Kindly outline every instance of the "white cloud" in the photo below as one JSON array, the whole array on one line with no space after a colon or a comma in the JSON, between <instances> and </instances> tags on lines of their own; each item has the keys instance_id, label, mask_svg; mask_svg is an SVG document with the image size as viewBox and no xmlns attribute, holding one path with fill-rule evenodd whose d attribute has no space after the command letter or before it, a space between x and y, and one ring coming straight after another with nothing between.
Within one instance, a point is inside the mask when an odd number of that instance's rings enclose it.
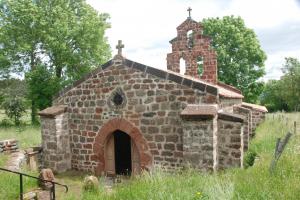
<instances>
[{"instance_id":1,"label":"white cloud","mask_svg":"<svg viewBox=\"0 0 300 200\"><path fill-rule=\"evenodd\" d=\"M300 48L300 36L297 31L293 31L293 27L288 27L290 29L282 32L287 35L287 40L278 41L273 31L277 31L281 28L286 28L285 24L293 24L298 30L300 22L300 7L295 0L234 0L230 1L220 0L203 0L199 1L193 0L154 0L150 1L134 0L101 0L87 0L97 11L109 13L111 17L110 21L112 26L106 33L113 50L116 54L115 45L120 38L125 45L124 54L127 58L158 68L166 69L166 54L171 51L169 41L176 36L176 27L185 20L188 14L186 10L189 6L193 9L192 14L193 19L200 21L204 18L213 17L221 17L225 15L233 15L240 16L244 19L247 26L253 29L257 32L263 48L265 49L268 56L266 67L267 74L265 79L274 78L279 78L280 74L280 67L284 61L283 57L292 56L300 58L300 53L296 50Z\"/></svg>"},{"instance_id":2,"label":"white cloud","mask_svg":"<svg viewBox=\"0 0 300 200\"><path fill-rule=\"evenodd\" d=\"M272 54L270 54L268 59L266 62L266 75L264 78L264 80L275 79L279 79L282 74L282 67L285 62L285 57L293 57L300 58L300 48L299 50L285 51L277 51L276 53Z\"/></svg>"},{"instance_id":3,"label":"white cloud","mask_svg":"<svg viewBox=\"0 0 300 200\"><path fill-rule=\"evenodd\" d=\"M287 22L292 21L300 21L300 9L296 1L292 0L284 0L286 1L278 0L237 0L233 0L228 8L221 14L226 15L236 14L241 16L249 27L262 29L271 28L282 25Z\"/></svg>"}]
</instances>

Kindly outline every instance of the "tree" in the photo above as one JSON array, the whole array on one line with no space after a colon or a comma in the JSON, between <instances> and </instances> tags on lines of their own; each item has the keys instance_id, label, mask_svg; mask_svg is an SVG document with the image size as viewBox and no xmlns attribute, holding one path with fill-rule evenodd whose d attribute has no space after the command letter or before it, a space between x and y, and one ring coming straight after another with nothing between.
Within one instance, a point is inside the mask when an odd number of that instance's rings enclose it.
<instances>
[{"instance_id":1,"label":"tree","mask_svg":"<svg viewBox=\"0 0 300 200\"><path fill-rule=\"evenodd\" d=\"M26 73L26 80L28 87L28 97L30 97L35 102L38 109L41 110L51 106L52 102L52 98L54 94L55 94L59 91L60 87L60 83L58 78L48 69L44 66L39 65L36 69L30 72Z\"/></svg>"},{"instance_id":2,"label":"tree","mask_svg":"<svg viewBox=\"0 0 300 200\"><path fill-rule=\"evenodd\" d=\"M242 18L240 17L226 16L221 19L219 18L212 18L204 19L202 23L203 27L204 33L212 38L212 44L217 52L218 70L218 76L220 81L234 86L241 90L245 97L245 101L247 101L255 103L259 95L263 89L263 83L259 79L265 74L264 63L266 59L266 55L261 48L258 40L253 30L246 27Z\"/></svg>"},{"instance_id":3,"label":"tree","mask_svg":"<svg viewBox=\"0 0 300 200\"><path fill-rule=\"evenodd\" d=\"M265 84L264 89L260 97L260 100L261 104L265 105L270 112L279 111L286 110L284 111L289 111L288 105L287 104L282 94L283 87L282 86L282 82L279 80L270 80Z\"/></svg>"},{"instance_id":4,"label":"tree","mask_svg":"<svg viewBox=\"0 0 300 200\"><path fill-rule=\"evenodd\" d=\"M7 116L11 119L13 119L16 126L19 126L21 122L20 120L22 116L26 111L24 102L21 98L15 97L11 98L6 98L2 105L4 109Z\"/></svg>"},{"instance_id":5,"label":"tree","mask_svg":"<svg viewBox=\"0 0 300 200\"><path fill-rule=\"evenodd\" d=\"M1 0L0 6L0 74L5 75L12 73L24 73L35 70L37 66L42 65L52 70L56 77L60 79L61 85L63 86L78 79L84 74L110 58L110 48L104 35L105 31L110 26L107 22L108 14L99 14L83 0L72 0L68 1L62 0L51 1L47 0L20 0L16 1L12 0ZM32 111L32 121L35 121L36 109L36 104L32 98L32 103L31 107Z\"/></svg>"},{"instance_id":6,"label":"tree","mask_svg":"<svg viewBox=\"0 0 300 200\"><path fill-rule=\"evenodd\" d=\"M284 75L281 77L282 91L281 90L282 97L285 101L290 109L291 110L298 111L300 108L300 62L295 58L294 58L288 57L290 58L285 58L285 63L283 67L283 71Z\"/></svg>"},{"instance_id":7,"label":"tree","mask_svg":"<svg viewBox=\"0 0 300 200\"><path fill-rule=\"evenodd\" d=\"M299 111L300 107L300 62L296 58L292 58L288 57L290 58L285 58L285 63L282 68L284 75L278 80L270 80L266 83L265 88L260 98L262 103L265 104L270 111L276 111L280 110L291 111Z\"/></svg>"}]
</instances>

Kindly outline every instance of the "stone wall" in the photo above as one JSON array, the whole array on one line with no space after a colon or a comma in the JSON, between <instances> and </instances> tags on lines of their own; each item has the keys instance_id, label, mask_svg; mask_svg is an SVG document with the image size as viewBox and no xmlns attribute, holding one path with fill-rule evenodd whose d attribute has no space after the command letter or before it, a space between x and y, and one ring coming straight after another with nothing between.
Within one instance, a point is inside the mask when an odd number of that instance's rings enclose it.
<instances>
[{"instance_id":1,"label":"stone wall","mask_svg":"<svg viewBox=\"0 0 300 200\"><path fill-rule=\"evenodd\" d=\"M212 117L206 118L196 117L198 118L185 118L183 125L183 160L184 166L189 166L197 169L204 170L213 170L214 160L214 134L213 136L214 130L218 127L214 127L214 120L217 120Z\"/></svg>"},{"instance_id":2,"label":"stone wall","mask_svg":"<svg viewBox=\"0 0 300 200\"><path fill-rule=\"evenodd\" d=\"M243 156L243 129L242 125L243 121L241 118L232 118L231 114L220 114L219 112L218 117L218 128L217 147L218 145L217 151L218 169L223 169L231 167L238 167L242 166Z\"/></svg>"},{"instance_id":3,"label":"stone wall","mask_svg":"<svg viewBox=\"0 0 300 200\"><path fill-rule=\"evenodd\" d=\"M250 135L252 138L255 134L255 130L260 123L265 119L265 112L262 112L258 110L252 109L252 131Z\"/></svg>"},{"instance_id":4,"label":"stone wall","mask_svg":"<svg viewBox=\"0 0 300 200\"><path fill-rule=\"evenodd\" d=\"M62 172L67 170L71 168L71 160L70 143L70 139L68 131L68 113L64 113L54 116L41 116L42 138L42 146L43 150L42 152L43 162L42 164L44 168L50 168L54 171L58 172Z\"/></svg>"},{"instance_id":5,"label":"stone wall","mask_svg":"<svg viewBox=\"0 0 300 200\"><path fill-rule=\"evenodd\" d=\"M252 131L250 132L250 136L251 138L254 137L255 133L255 131L257 127L265 118L265 113L267 113L268 112L266 108L266 107L259 105L254 104L246 103L243 102L241 106L245 108L250 109L252 114L252 120L251 118L252 124Z\"/></svg>"},{"instance_id":6,"label":"stone wall","mask_svg":"<svg viewBox=\"0 0 300 200\"><path fill-rule=\"evenodd\" d=\"M233 113L233 107L236 105L241 105L242 103L242 99L240 98L230 98L220 97L219 100L219 108L225 111L226 112Z\"/></svg>"},{"instance_id":7,"label":"stone wall","mask_svg":"<svg viewBox=\"0 0 300 200\"><path fill-rule=\"evenodd\" d=\"M243 136L244 144L244 152L248 150L249 145L250 141L250 136L252 133L252 111L249 109L245 108L241 106L234 106L233 109L234 113L244 116L245 120L244 121L243 128L244 126L243 132L244 138Z\"/></svg>"},{"instance_id":8,"label":"stone wall","mask_svg":"<svg viewBox=\"0 0 300 200\"><path fill-rule=\"evenodd\" d=\"M95 138L104 124L111 119L116 118L123 118L130 122L139 129L148 143L153 159L154 165L162 166L169 170L182 167L183 151L183 138L182 121L180 117L180 113L187 104L196 104L205 103L208 99L217 103L217 90L210 86L199 86L199 83L194 83L190 80L169 74L165 77L165 72L136 63L129 63L131 61L113 60L108 69L97 71L85 79L74 85L73 88L62 92L60 97L55 100L56 105L65 104L69 106L69 132L71 139L72 168L80 170L93 171L98 164L97 156L92 152L95 144ZM113 101L115 93L119 93L123 97L123 101L120 105L115 106ZM198 86L203 89L196 89ZM124 66L124 61L127 66ZM209 90L209 93L204 90Z\"/></svg>"}]
</instances>

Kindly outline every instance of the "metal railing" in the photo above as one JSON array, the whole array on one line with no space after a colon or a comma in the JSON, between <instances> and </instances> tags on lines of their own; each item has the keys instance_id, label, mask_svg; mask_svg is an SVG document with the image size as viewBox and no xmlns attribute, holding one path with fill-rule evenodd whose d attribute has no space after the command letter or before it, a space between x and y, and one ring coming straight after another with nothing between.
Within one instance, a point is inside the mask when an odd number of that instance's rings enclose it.
<instances>
[{"instance_id":1,"label":"metal railing","mask_svg":"<svg viewBox=\"0 0 300 200\"><path fill-rule=\"evenodd\" d=\"M19 190L20 196L20 200L23 200L23 176L31 178L45 182L49 182L53 185L52 186L50 190L50 200L54 200L56 199L55 190L55 185L59 185L65 187L65 191L67 194L68 190L68 186L63 184L58 183L56 182L43 179L23 173L15 171L10 170L3 168L0 167L0 170L16 174L18 174L20 178L20 192Z\"/></svg>"}]
</instances>

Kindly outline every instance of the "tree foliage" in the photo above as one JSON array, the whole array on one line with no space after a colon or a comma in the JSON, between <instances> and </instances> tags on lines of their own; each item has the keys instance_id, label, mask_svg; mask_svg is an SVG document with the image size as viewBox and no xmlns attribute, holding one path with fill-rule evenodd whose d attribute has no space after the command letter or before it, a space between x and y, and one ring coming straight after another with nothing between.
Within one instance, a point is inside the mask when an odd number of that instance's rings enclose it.
<instances>
[{"instance_id":1,"label":"tree foliage","mask_svg":"<svg viewBox=\"0 0 300 200\"><path fill-rule=\"evenodd\" d=\"M4 77L8 78L11 73L19 73L23 75L27 72L36 70L39 66L43 66L56 76L62 87L80 78L81 76L109 59L111 55L110 50L105 34L105 30L110 26L107 20L109 18L108 14L100 14L87 4L85 0L72 0L68 1L62 0L51 1L47 0L17 0L2 0L0 3L0 78ZM35 108L36 104L32 98L32 121L35 121ZM46 74L39 71L37 74L44 75ZM42 93L29 96L33 97ZM30 90L32 92L38 90Z\"/></svg>"},{"instance_id":2,"label":"tree foliage","mask_svg":"<svg viewBox=\"0 0 300 200\"><path fill-rule=\"evenodd\" d=\"M270 80L265 84L263 92L260 97L261 101L261 103L267 107L270 112L272 112L280 110L280 111L283 110L287 111L288 110L288 106L282 96L281 92L283 88L281 82L277 80Z\"/></svg>"},{"instance_id":3,"label":"tree foliage","mask_svg":"<svg viewBox=\"0 0 300 200\"><path fill-rule=\"evenodd\" d=\"M8 65L11 70L23 72L26 68L33 69L40 63L53 69L57 77L62 77L72 79L77 79L92 68L106 61L110 56L109 46L104 34L109 25L106 21L109 15L105 14L99 14L83 0L74 0L70 1L60 0L55 1L41 0L34 1L30 0L21 0L17 1L9 0L2 0L0 8L0 33L1 37L0 54L1 62L6 63L2 68Z\"/></svg>"},{"instance_id":4,"label":"tree foliage","mask_svg":"<svg viewBox=\"0 0 300 200\"><path fill-rule=\"evenodd\" d=\"M14 121L15 125L19 126L21 122L21 120L20 120L22 116L26 111L25 106L25 104L22 98L16 97L12 97L14 98L6 98L3 103L2 105L4 109L7 116Z\"/></svg>"},{"instance_id":5,"label":"tree foliage","mask_svg":"<svg viewBox=\"0 0 300 200\"><path fill-rule=\"evenodd\" d=\"M24 80L20 80L15 78L8 78L10 79L6 79L0 80L0 106L6 98L12 98L16 97L24 99L26 97L27 93L27 89L26 84Z\"/></svg>"},{"instance_id":6,"label":"tree foliage","mask_svg":"<svg viewBox=\"0 0 300 200\"><path fill-rule=\"evenodd\" d=\"M36 107L40 110L44 109L52 105L52 99L54 94L58 93L60 86L59 78L58 78L49 70L44 66L39 65L35 70L27 73L26 75L26 79L28 87L28 97L33 100L36 104Z\"/></svg>"},{"instance_id":7,"label":"tree foliage","mask_svg":"<svg viewBox=\"0 0 300 200\"><path fill-rule=\"evenodd\" d=\"M219 18L212 18L204 19L202 23L204 28L204 34L210 36L212 39L212 46L217 50L218 72L218 77L220 81L234 86L241 90L245 97L245 101L255 102L263 89L263 83L259 79L265 74L264 63L266 59L266 55L261 48L256 35L253 30L246 27L242 17L226 16L221 19Z\"/></svg>"},{"instance_id":8,"label":"tree foliage","mask_svg":"<svg viewBox=\"0 0 300 200\"><path fill-rule=\"evenodd\" d=\"M265 104L270 111L284 110L287 111L300 111L300 62L296 58L292 58L288 57L290 58L285 58L285 63L282 68L284 75L278 80L271 80L266 83L264 90L260 98L262 103Z\"/></svg>"}]
</instances>

